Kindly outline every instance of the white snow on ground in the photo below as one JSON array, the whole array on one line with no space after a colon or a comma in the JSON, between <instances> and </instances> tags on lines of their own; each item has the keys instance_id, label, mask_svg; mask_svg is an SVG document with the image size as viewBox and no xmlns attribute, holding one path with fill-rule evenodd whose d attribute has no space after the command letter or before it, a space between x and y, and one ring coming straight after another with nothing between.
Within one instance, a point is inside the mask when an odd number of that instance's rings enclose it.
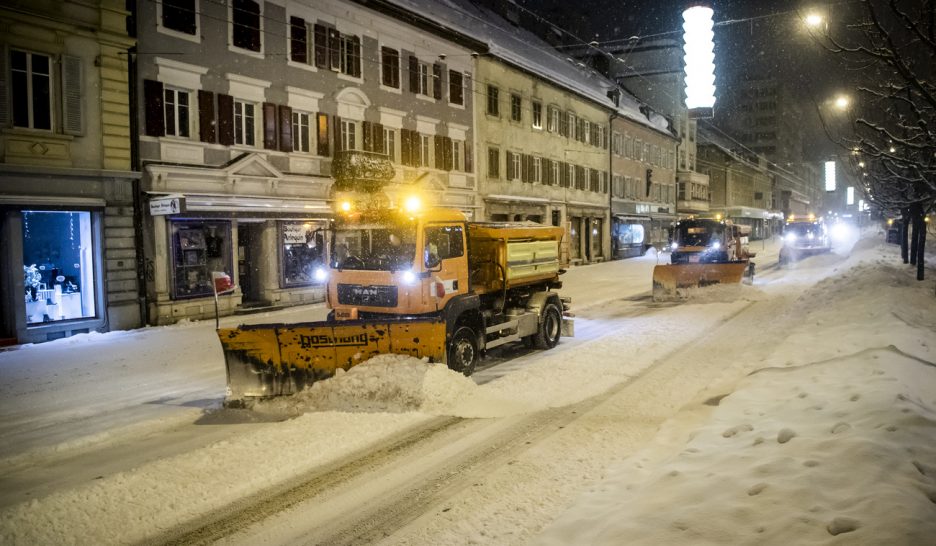
<instances>
[{"instance_id":1,"label":"white snow on ground","mask_svg":"<svg viewBox=\"0 0 936 546\"><path fill-rule=\"evenodd\" d=\"M515 531L525 517L549 525L535 541L542 544L641 542L649 544L748 543L918 543L936 535L936 367L936 308L931 281L917 283L910 268L899 264L895 247L865 240L851 256L817 256L786 270L762 271L754 287L743 287L740 300L675 306L629 317L627 301L646 297L654 256L571 270L562 291L573 296L581 335L548 352L530 354L509 363L510 372L481 386L440 366L394 355L380 357L315 386L303 395L262 404L257 414L297 416L285 421L222 426L224 438L141 461L138 465L0 506L0 541L5 544L132 543L307 471L338 460L437 415L495 418L575 403L627 381L670 354L673 337L696 338L752 300L777 312L777 323L794 324L793 328L754 332L726 343L779 342L774 349L751 362L727 363L708 405L688 405L624 460L608 461L607 450L632 438L595 437L595 450L577 444L549 454L559 460L572 453L583 468L595 469L590 490L575 501L577 493L533 487L535 476L499 485L516 509L499 508L440 533L400 538L399 543L525 543L531 537ZM0 353L0 454L8 470L43 472L46 462L97 445L124 442L198 419L228 419L218 407L224 388L223 362L211 322L80 337ZM249 322L311 320L320 309L302 309L268 316L251 316ZM673 384L671 396L678 401L684 384ZM482 506L470 491L464 504ZM226 326L247 321L234 317L222 320ZM549 497L559 498L562 506L547 506Z\"/></svg>"}]
</instances>

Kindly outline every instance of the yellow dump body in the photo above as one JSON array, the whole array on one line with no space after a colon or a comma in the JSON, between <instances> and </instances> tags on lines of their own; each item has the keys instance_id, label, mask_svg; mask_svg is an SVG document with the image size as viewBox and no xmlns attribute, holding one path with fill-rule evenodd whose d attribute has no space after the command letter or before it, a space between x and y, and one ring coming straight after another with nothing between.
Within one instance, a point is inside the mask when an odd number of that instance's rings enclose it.
<instances>
[{"instance_id":1,"label":"yellow dump body","mask_svg":"<svg viewBox=\"0 0 936 546\"><path fill-rule=\"evenodd\" d=\"M468 225L469 243L469 262L471 286L474 292L480 294L503 290L505 280L507 289L528 285L558 280L560 269L568 265L561 262L559 245L564 234L564 228L529 223L472 223Z\"/></svg>"},{"instance_id":2,"label":"yellow dump body","mask_svg":"<svg viewBox=\"0 0 936 546\"><path fill-rule=\"evenodd\" d=\"M390 318L377 322L355 321L257 325L217 330L225 356L228 380L227 405L235 404L245 398L278 396L295 393L317 380L331 377L338 368L347 369L376 355L394 353L428 358L435 362L445 362L445 322L439 318Z\"/></svg>"}]
</instances>

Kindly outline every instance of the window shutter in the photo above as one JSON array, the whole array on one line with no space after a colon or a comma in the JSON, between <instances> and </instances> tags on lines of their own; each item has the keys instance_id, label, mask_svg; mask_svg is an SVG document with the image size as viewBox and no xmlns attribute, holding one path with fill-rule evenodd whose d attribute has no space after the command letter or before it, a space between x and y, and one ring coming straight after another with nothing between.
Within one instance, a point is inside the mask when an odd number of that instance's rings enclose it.
<instances>
[{"instance_id":1,"label":"window shutter","mask_svg":"<svg viewBox=\"0 0 936 546\"><path fill-rule=\"evenodd\" d=\"M314 44L313 48L314 52L314 63L317 68L327 68L328 62L327 37L327 30L323 25L316 24L314 27Z\"/></svg>"},{"instance_id":2,"label":"window shutter","mask_svg":"<svg viewBox=\"0 0 936 546\"><path fill-rule=\"evenodd\" d=\"M532 156L524 154L521 157L521 180L524 182L530 182L531 178L531 162Z\"/></svg>"},{"instance_id":3,"label":"window shutter","mask_svg":"<svg viewBox=\"0 0 936 546\"><path fill-rule=\"evenodd\" d=\"M198 90L199 129L199 137L201 142L214 143L216 140L216 127L214 105L214 94L208 91Z\"/></svg>"},{"instance_id":4,"label":"window shutter","mask_svg":"<svg viewBox=\"0 0 936 546\"><path fill-rule=\"evenodd\" d=\"M366 121L362 121L363 143L363 151L374 151L373 146L374 142L372 133L373 127L373 123Z\"/></svg>"},{"instance_id":5,"label":"window shutter","mask_svg":"<svg viewBox=\"0 0 936 546\"><path fill-rule=\"evenodd\" d=\"M145 135L150 136L160 137L165 135L163 104L163 83L152 80L144 80Z\"/></svg>"},{"instance_id":6,"label":"window shutter","mask_svg":"<svg viewBox=\"0 0 936 546\"><path fill-rule=\"evenodd\" d=\"M334 70L340 70L341 55L340 46L340 34L336 29L331 28L327 29L328 35L328 47L330 68Z\"/></svg>"},{"instance_id":7,"label":"window shutter","mask_svg":"<svg viewBox=\"0 0 936 546\"><path fill-rule=\"evenodd\" d=\"M8 50L4 47L0 45L0 127L7 127L10 121L9 116L9 101L7 75L8 66L7 68Z\"/></svg>"},{"instance_id":8,"label":"window shutter","mask_svg":"<svg viewBox=\"0 0 936 546\"><path fill-rule=\"evenodd\" d=\"M263 145L265 149L277 150L277 142L277 120L276 105L271 103L262 103L263 119Z\"/></svg>"},{"instance_id":9,"label":"window shutter","mask_svg":"<svg viewBox=\"0 0 936 546\"><path fill-rule=\"evenodd\" d=\"M442 96L442 67L438 62L433 65L433 99L440 100Z\"/></svg>"},{"instance_id":10,"label":"window shutter","mask_svg":"<svg viewBox=\"0 0 936 546\"><path fill-rule=\"evenodd\" d=\"M360 37L355 35L352 39L353 45L353 53L352 57L353 59L352 76L357 77L361 77L361 42Z\"/></svg>"},{"instance_id":11,"label":"window shutter","mask_svg":"<svg viewBox=\"0 0 936 546\"><path fill-rule=\"evenodd\" d=\"M411 157L412 153L412 149L410 141L410 131L406 129L401 129L401 164L409 166L412 164Z\"/></svg>"},{"instance_id":12,"label":"window shutter","mask_svg":"<svg viewBox=\"0 0 936 546\"><path fill-rule=\"evenodd\" d=\"M81 59L74 56L62 55L62 97L63 119L63 133L71 135L83 135L82 82L82 70Z\"/></svg>"},{"instance_id":13,"label":"window shutter","mask_svg":"<svg viewBox=\"0 0 936 546\"><path fill-rule=\"evenodd\" d=\"M513 152L507 151L505 155L506 159L506 178L511 181L515 176L514 169L513 156Z\"/></svg>"},{"instance_id":14,"label":"window shutter","mask_svg":"<svg viewBox=\"0 0 936 546\"><path fill-rule=\"evenodd\" d=\"M443 137L443 168L448 171L452 171L454 166L453 145L453 140L449 137L445 136L447 137Z\"/></svg>"},{"instance_id":15,"label":"window shutter","mask_svg":"<svg viewBox=\"0 0 936 546\"><path fill-rule=\"evenodd\" d=\"M305 20L291 15L290 20L290 59L295 62L308 64L307 31Z\"/></svg>"},{"instance_id":16,"label":"window shutter","mask_svg":"<svg viewBox=\"0 0 936 546\"><path fill-rule=\"evenodd\" d=\"M383 126L377 122L372 125L373 129L373 139L374 143L373 147L373 151L380 153L384 153L385 142L384 141L384 133ZM390 158L392 162L393 158Z\"/></svg>"},{"instance_id":17,"label":"window shutter","mask_svg":"<svg viewBox=\"0 0 936 546\"><path fill-rule=\"evenodd\" d=\"M218 93L218 140L219 144L230 146L234 144L234 102L232 96Z\"/></svg>"},{"instance_id":18,"label":"window shutter","mask_svg":"<svg viewBox=\"0 0 936 546\"><path fill-rule=\"evenodd\" d=\"M419 63L416 57L411 55L409 58L409 81L410 91L413 93L419 93Z\"/></svg>"},{"instance_id":19,"label":"window shutter","mask_svg":"<svg viewBox=\"0 0 936 546\"><path fill-rule=\"evenodd\" d=\"M341 118L336 115L332 117L334 130L333 132L334 136L334 149L337 156L337 152L344 150L343 141L343 132L341 122Z\"/></svg>"},{"instance_id":20,"label":"window shutter","mask_svg":"<svg viewBox=\"0 0 936 546\"><path fill-rule=\"evenodd\" d=\"M473 172L474 166L474 154L472 156L471 143L466 140L465 143L465 172L468 173Z\"/></svg>"},{"instance_id":21,"label":"window shutter","mask_svg":"<svg viewBox=\"0 0 936 546\"><path fill-rule=\"evenodd\" d=\"M290 107L283 105L278 105L279 121L279 139L280 151L287 152L291 152L293 148L292 119L292 111Z\"/></svg>"},{"instance_id":22,"label":"window shutter","mask_svg":"<svg viewBox=\"0 0 936 546\"><path fill-rule=\"evenodd\" d=\"M317 154L321 156L330 156L328 121L328 115L323 113L317 113L316 118L317 150Z\"/></svg>"},{"instance_id":23,"label":"window shutter","mask_svg":"<svg viewBox=\"0 0 936 546\"><path fill-rule=\"evenodd\" d=\"M433 137L434 142L435 160L435 167L438 169L444 169L444 137L437 135Z\"/></svg>"}]
</instances>

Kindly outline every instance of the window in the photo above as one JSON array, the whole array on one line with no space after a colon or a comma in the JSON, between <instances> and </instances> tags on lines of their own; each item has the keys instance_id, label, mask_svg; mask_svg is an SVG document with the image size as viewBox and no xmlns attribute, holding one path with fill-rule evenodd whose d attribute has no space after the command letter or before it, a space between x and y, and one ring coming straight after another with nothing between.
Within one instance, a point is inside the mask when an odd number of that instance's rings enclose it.
<instances>
[{"instance_id":1,"label":"window","mask_svg":"<svg viewBox=\"0 0 936 546\"><path fill-rule=\"evenodd\" d=\"M232 42L235 47L257 52L261 51L261 13L259 3L251 0L232 0Z\"/></svg>"},{"instance_id":2,"label":"window","mask_svg":"<svg viewBox=\"0 0 936 546\"><path fill-rule=\"evenodd\" d=\"M161 24L165 28L191 35L196 35L197 31L197 17L196 0L162 0L161 5Z\"/></svg>"},{"instance_id":3,"label":"window","mask_svg":"<svg viewBox=\"0 0 936 546\"><path fill-rule=\"evenodd\" d=\"M399 90L400 84L400 56L398 51L394 49L386 47L381 47L381 69L382 85Z\"/></svg>"},{"instance_id":4,"label":"window","mask_svg":"<svg viewBox=\"0 0 936 546\"><path fill-rule=\"evenodd\" d=\"M22 242L26 297L26 321L28 325L74 319L96 317L96 297L94 268L95 242L92 230L92 213L88 211L27 211L22 211Z\"/></svg>"},{"instance_id":5,"label":"window","mask_svg":"<svg viewBox=\"0 0 936 546\"><path fill-rule=\"evenodd\" d=\"M634 139L628 135L625 135L625 151L624 153L625 157L632 159L634 158Z\"/></svg>"},{"instance_id":6,"label":"window","mask_svg":"<svg viewBox=\"0 0 936 546\"><path fill-rule=\"evenodd\" d=\"M420 62L418 64L418 84L417 93L425 96L432 97L434 92L434 86L435 82L432 67L428 63Z\"/></svg>"},{"instance_id":7,"label":"window","mask_svg":"<svg viewBox=\"0 0 936 546\"><path fill-rule=\"evenodd\" d=\"M311 115L309 113L293 111L292 116L293 151L300 152L304 152L308 153L310 150L310 142L311 138L310 127L310 119Z\"/></svg>"},{"instance_id":8,"label":"window","mask_svg":"<svg viewBox=\"0 0 936 546\"><path fill-rule=\"evenodd\" d=\"M388 156L391 161L395 161L396 156L395 151L395 130L390 128L383 128L383 148L382 153Z\"/></svg>"},{"instance_id":9,"label":"window","mask_svg":"<svg viewBox=\"0 0 936 546\"><path fill-rule=\"evenodd\" d=\"M240 145L255 146L255 104L234 100L234 121L235 143Z\"/></svg>"},{"instance_id":10,"label":"window","mask_svg":"<svg viewBox=\"0 0 936 546\"><path fill-rule=\"evenodd\" d=\"M464 255L464 248L463 227L454 225L450 226L429 227L425 229L426 250L425 263L427 267L435 267L440 260L460 257Z\"/></svg>"},{"instance_id":11,"label":"window","mask_svg":"<svg viewBox=\"0 0 936 546\"><path fill-rule=\"evenodd\" d=\"M532 121L532 127L536 129L542 129L542 104L537 101L531 101Z\"/></svg>"},{"instance_id":12,"label":"window","mask_svg":"<svg viewBox=\"0 0 936 546\"><path fill-rule=\"evenodd\" d=\"M559 130L559 126L560 112L558 108L553 106L549 106L547 112L548 116L547 121L547 132L556 132Z\"/></svg>"},{"instance_id":13,"label":"window","mask_svg":"<svg viewBox=\"0 0 936 546\"><path fill-rule=\"evenodd\" d=\"M574 113L570 112L567 115L567 120L568 128L565 136L575 139L576 137L576 131L577 119Z\"/></svg>"},{"instance_id":14,"label":"window","mask_svg":"<svg viewBox=\"0 0 936 546\"><path fill-rule=\"evenodd\" d=\"M299 17L290 16L290 60L296 62L306 64L311 64L313 52L312 49L313 40L310 38L313 36L308 25L305 20Z\"/></svg>"},{"instance_id":15,"label":"window","mask_svg":"<svg viewBox=\"0 0 936 546\"><path fill-rule=\"evenodd\" d=\"M542 157L533 157L532 166L533 166L532 179L533 182L542 182Z\"/></svg>"},{"instance_id":16,"label":"window","mask_svg":"<svg viewBox=\"0 0 936 546\"><path fill-rule=\"evenodd\" d=\"M522 118L522 100L520 95L514 94L510 94L511 114L511 119L514 121L520 122Z\"/></svg>"},{"instance_id":17,"label":"window","mask_svg":"<svg viewBox=\"0 0 936 546\"><path fill-rule=\"evenodd\" d=\"M462 161L464 146L464 142L457 140L451 140L452 149L451 153L452 157L452 169L456 171L463 171Z\"/></svg>"},{"instance_id":18,"label":"window","mask_svg":"<svg viewBox=\"0 0 936 546\"><path fill-rule=\"evenodd\" d=\"M170 226L172 245L173 298L178 299L213 295L211 272L218 271L233 274L232 262L231 233L230 222L220 221L171 221Z\"/></svg>"},{"instance_id":19,"label":"window","mask_svg":"<svg viewBox=\"0 0 936 546\"><path fill-rule=\"evenodd\" d=\"M189 93L185 91L167 88L164 91L164 119L165 135L188 138L190 134Z\"/></svg>"},{"instance_id":20,"label":"window","mask_svg":"<svg viewBox=\"0 0 936 546\"><path fill-rule=\"evenodd\" d=\"M357 150L357 122L350 120L341 119L341 124L342 150Z\"/></svg>"},{"instance_id":21,"label":"window","mask_svg":"<svg viewBox=\"0 0 936 546\"><path fill-rule=\"evenodd\" d=\"M586 143L592 143L591 134L591 123L586 120L582 120L582 133L579 137Z\"/></svg>"},{"instance_id":22,"label":"window","mask_svg":"<svg viewBox=\"0 0 936 546\"><path fill-rule=\"evenodd\" d=\"M488 85L487 88L487 114L492 116L499 117L499 90L496 86Z\"/></svg>"},{"instance_id":23,"label":"window","mask_svg":"<svg viewBox=\"0 0 936 546\"><path fill-rule=\"evenodd\" d=\"M461 72L450 70L449 73L449 102L453 104L464 105L464 80L463 75Z\"/></svg>"},{"instance_id":24,"label":"window","mask_svg":"<svg viewBox=\"0 0 936 546\"><path fill-rule=\"evenodd\" d=\"M11 81L13 124L16 127L47 130L52 130L51 109L51 60L49 56L21 51L13 50L11 54Z\"/></svg>"},{"instance_id":25,"label":"window","mask_svg":"<svg viewBox=\"0 0 936 546\"><path fill-rule=\"evenodd\" d=\"M489 147L488 150L488 178L499 178L499 148Z\"/></svg>"},{"instance_id":26,"label":"window","mask_svg":"<svg viewBox=\"0 0 936 546\"><path fill-rule=\"evenodd\" d=\"M560 180L560 162L556 161L549 161L549 168L551 172L549 179L552 185L558 184Z\"/></svg>"},{"instance_id":27,"label":"window","mask_svg":"<svg viewBox=\"0 0 936 546\"><path fill-rule=\"evenodd\" d=\"M419 150L420 156L420 166L430 166L430 135L420 135L420 146Z\"/></svg>"},{"instance_id":28,"label":"window","mask_svg":"<svg viewBox=\"0 0 936 546\"><path fill-rule=\"evenodd\" d=\"M340 61L336 69L342 73L354 77L361 77L361 57L360 40L357 36L345 35L341 34L338 41L339 47L339 57Z\"/></svg>"},{"instance_id":29,"label":"window","mask_svg":"<svg viewBox=\"0 0 936 546\"><path fill-rule=\"evenodd\" d=\"M507 180L519 180L521 176L522 160L521 154L509 152L507 152L508 167Z\"/></svg>"},{"instance_id":30,"label":"window","mask_svg":"<svg viewBox=\"0 0 936 546\"><path fill-rule=\"evenodd\" d=\"M643 142L639 139L635 139L634 144L634 155L633 159L640 161L644 161L643 152Z\"/></svg>"},{"instance_id":31,"label":"window","mask_svg":"<svg viewBox=\"0 0 936 546\"><path fill-rule=\"evenodd\" d=\"M330 152L329 145L329 125L328 120L329 118L327 114L319 113L317 116L317 123L316 127L317 135L317 154L321 156L328 156Z\"/></svg>"},{"instance_id":32,"label":"window","mask_svg":"<svg viewBox=\"0 0 936 546\"><path fill-rule=\"evenodd\" d=\"M282 270L281 287L305 286L322 283L315 280L315 270L325 264L325 225L316 223L292 221L288 222L279 222L280 230L280 243L282 251Z\"/></svg>"}]
</instances>

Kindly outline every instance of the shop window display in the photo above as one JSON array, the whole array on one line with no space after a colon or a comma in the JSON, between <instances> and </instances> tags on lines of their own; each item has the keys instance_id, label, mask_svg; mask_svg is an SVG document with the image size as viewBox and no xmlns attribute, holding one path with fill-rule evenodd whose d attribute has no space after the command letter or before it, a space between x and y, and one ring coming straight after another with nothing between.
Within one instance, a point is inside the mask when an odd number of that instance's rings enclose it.
<instances>
[{"instance_id":1,"label":"shop window display","mask_svg":"<svg viewBox=\"0 0 936 546\"><path fill-rule=\"evenodd\" d=\"M23 262L27 325L95 317L96 310L93 260L94 254L94 244L92 232L92 219L90 211L23 211Z\"/></svg>"},{"instance_id":2,"label":"shop window display","mask_svg":"<svg viewBox=\"0 0 936 546\"><path fill-rule=\"evenodd\" d=\"M325 265L325 233L323 224L308 222L280 222L280 236L282 252L282 286L287 287L311 285L320 283L315 278L314 273L317 268Z\"/></svg>"},{"instance_id":3,"label":"shop window display","mask_svg":"<svg viewBox=\"0 0 936 546\"><path fill-rule=\"evenodd\" d=\"M231 231L229 222L184 221L171 223L171 232L173 248L173 264L174 298L183 298L212 296L211 271L219 271L231 274Z\"/></svg>"}]
</instances>

